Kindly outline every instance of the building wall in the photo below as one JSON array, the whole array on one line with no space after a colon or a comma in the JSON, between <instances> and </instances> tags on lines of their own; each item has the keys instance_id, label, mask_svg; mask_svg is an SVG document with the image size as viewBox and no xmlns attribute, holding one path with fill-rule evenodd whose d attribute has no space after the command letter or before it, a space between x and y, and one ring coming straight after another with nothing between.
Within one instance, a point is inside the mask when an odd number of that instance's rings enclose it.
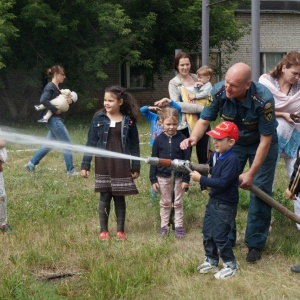
<instances>
[{"instance_id":1,"label":"building wall","mask_svg":"<svg viewBox=\"0 0 300 300\"><path fill-rule=\"evenodd\" d=\"M260 53L269 52L288 52L292 50L300 51L300 36L299 32L300 20L300 14L292 13L279 13L261 12L260 17ZM239 50L228 56L231 60L231 64L241 61L245 62L251 66L251 32L242 38L239 43ZM247 20L251 23L251 14L247 13L238 13L237 18L241 20Z\"/></svg>"},{"instance_id":2,"label":"building wall","mask_svg":"<svg viewBox=\"0 0 300 300\"><path fill-rule=\"evenodd\" d=\"M137 100L140 106L147 105L153 105L155 101L157 101L165 97L169 98L168 88L168 84L170 80L174 77L174 72L170 72L170 73L164 75L162 79L163 80L157 79L155 81L154 88L150 89L134 90L136 89L130 90L129 90L134 96Z\"/></svg>"},{"instance_id":3,"label":"building wall","mask_svg":"<svg viewBox=\"0 0 300 300\"><path fill-rule=\"evenodd\" d=\"M153 88L149 89L140 88L136 89L127 89L135 98L138 102L140 106L147 105L153 105L154 102L161 99L165 97L169 97L168 90L168 86L169 80L174 77L174 72L171 71L163 76L162 80L157 78L155 79L155 83ZM119 65L111 65L105 70L108 75L108 79L104 81L103 87L106 87L114 85L121 85L120 70ZM102 93L103 95L103 90Z\"/></svg>"}]
</instances>

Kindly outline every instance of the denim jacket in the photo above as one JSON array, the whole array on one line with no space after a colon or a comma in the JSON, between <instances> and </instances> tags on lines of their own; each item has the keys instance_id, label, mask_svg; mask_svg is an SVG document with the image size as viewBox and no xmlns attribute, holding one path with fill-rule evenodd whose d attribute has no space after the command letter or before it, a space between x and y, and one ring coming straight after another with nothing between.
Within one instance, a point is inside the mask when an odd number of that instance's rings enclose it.
<instances>
[{"instance_id":1,"label":"denim jacket","mask_svg":"<svg viewBox=\"0 0 300 300\"><path fill-rule=\"evenodd\" d=\"M106 115L105 111L102 111L94 116L90 125L88 135L88 140L85 146L93 147L97 147L101 149L107 149L107 142L110 125L110 119ZM128 115L124 115L122 120L121 137L123 152L122 153L140 157L139 138L137 127L135 122ZM85 153L81 165L81 169L90 170L90 166L92 158L92 156ZM131 170L139 172L140 170L140 161L132 160L131 163Z\"/></svg>"}]
</instances>

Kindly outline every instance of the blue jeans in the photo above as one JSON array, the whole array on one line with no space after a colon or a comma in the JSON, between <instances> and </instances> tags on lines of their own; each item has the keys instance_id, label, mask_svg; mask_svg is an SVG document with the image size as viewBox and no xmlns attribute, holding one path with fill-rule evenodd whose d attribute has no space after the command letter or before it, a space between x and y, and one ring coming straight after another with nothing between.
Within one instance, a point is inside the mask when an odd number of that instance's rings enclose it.
<instances>
[{"instance_id":1,"label":"blue jeans","mask_svg":"<svg viewBox=\"0 0 300 300\"><path fill-rule=\"evenodd\" d=\"M248 213L247 225L245 235L245 244L250 248L256 248L261 250L265 245L268 236L271 219L271 206L270 206L262 200L252 193L250 193L250 201ZM278 152L278 143L272 143L266 158L258 172L254 178L253 184L272 197L272 190ZM249 146L244 146L234 145L233 150L238 155L241 165L241 170L243 170L248 160L251 167L257 150L257 145Z\"/></svg>"},{"instance_id":2,"label":"blue jeans","mask_svg":"<svg viewBox=\"0 0 300 300\"><path fill-rule=\"evenodd\" d=\"M231 268L235 268L236 264L235 257L233 252L231 243L229 239L229 234L232 229L232 225L237 213L237 205L233 206L230 206L223 203L219 203L219 201L215 199L210 199L206 207L206 208L202 231L203 235L203 245L205 250L205 254L209 261L214 265L218 265L219 259L219 254L224 263L229 263Z\"/></svg>"},{"instance_id":3,"label":"blue jeans","mask_svg":"<svg viewBox=\"0 0 300 300\"><path fill-rule=\"evenodd\" d=\"M71 143L71 140L68 132L64 124L62 119L58 117L52 117L48 120L47 127L49 130L47 137L48 140L55 140L66 143ZM43 146L35 153L30 162L34 165L38 165L44 156L46 156L49 151L51 151L51 148L44 146ZM63 150L63 153L66 166L67 172L70 173L74 170L72 154L70 150Z\"/></svg>"}]
</instances>

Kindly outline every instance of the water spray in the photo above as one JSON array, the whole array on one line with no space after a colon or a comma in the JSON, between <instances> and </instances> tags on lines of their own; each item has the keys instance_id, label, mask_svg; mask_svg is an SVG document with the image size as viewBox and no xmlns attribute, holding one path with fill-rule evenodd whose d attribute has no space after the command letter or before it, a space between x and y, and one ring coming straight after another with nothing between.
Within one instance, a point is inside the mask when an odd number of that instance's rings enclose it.
<instances>
[{"instance_id":1,"label":"water spray","mask_svg":"<svg viewBox=\"0 0 300 300\"><path fill-rule=\"evenodd\" d=\"M176 159L172 160L153 157L143 158L97 148L61 142L54 140L50 140L40 137L17 133L13 131L5 131L1 126L0 137L9 142L20 144L27 144L42 145L54 149L62 149L103 157L110 157L124 159L144 161L146 163L151 165L168 167L183 172L189 173L193 171L198 171L201 175L206 176L209 174L210 167L206 164L196 164L186 160L180 160ZM250 191L253 193L263 201L296 223L300 224L300 217L283 206L256 186L252 185ZM240 183L243 181L240 178Z\"/></svg>"},{"instance_id":2,"label":"water spray","mask_svg":"<svg viewBox=\"0 0 300 300\"><path fill-rule=\"evenodd\" d=\"M62 142L55 140L51 140L44 138L25 134L17 133L12 131L8 132L9 131L0 130L0 137L8 142L10 142L18 144L41 145L52 149L56 149L69 150L73 152L77 152L87 154L103 157L110 157L133 160L145 161L145 158L138 157L126 154L110 151L94 147L91 147Z\"/></svg>"}]
</instances>

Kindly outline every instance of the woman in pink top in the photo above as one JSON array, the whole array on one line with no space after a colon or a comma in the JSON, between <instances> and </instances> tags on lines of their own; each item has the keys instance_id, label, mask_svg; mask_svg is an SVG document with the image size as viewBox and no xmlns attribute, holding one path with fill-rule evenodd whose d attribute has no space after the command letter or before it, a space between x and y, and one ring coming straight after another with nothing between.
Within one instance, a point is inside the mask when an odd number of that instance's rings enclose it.
<instances>
[{"instance_id":1,"label":"woman in pink top","mask_svg":"<svg viewBox=\"0 0 300 300\"><path fill-rule=\"evenodd\" d=\"M300 52L292 51L285 55L282 59L269 74L264 74L259 78L259 82L269 88L273 95L275 101L276 119L278 123L277 132L278 135L279 149L278 157L283 157L285 161L288 177L291 178L295 162L297 157L300 140L300 117L295 119L295 117L300 111ZM294 202L294 207L296 215L300 215L300 197L298 196ZM297 224L297 229L300 230L300 225Z\"/></svg>"}]
</instances>

